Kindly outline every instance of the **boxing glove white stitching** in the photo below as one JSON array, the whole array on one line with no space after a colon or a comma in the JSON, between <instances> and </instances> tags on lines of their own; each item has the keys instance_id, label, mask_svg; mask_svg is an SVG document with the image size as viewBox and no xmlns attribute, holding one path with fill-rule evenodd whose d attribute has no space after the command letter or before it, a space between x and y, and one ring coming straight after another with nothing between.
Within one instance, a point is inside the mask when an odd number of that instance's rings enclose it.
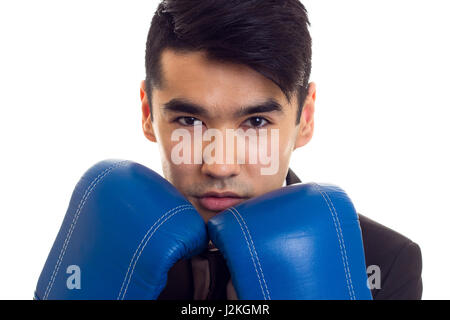
<instances>
[{"instance_id":1,"label":"boxing glove white stitching","mask_svg":"<svg viewBox=\"0 0 450 320\"><path fill-rule=\"evenodd\" d=\"M242 232L243 234L249 250L252 260L255 270L260 286L264 299L265 300L270 300L270 295L268 291L266 282L265 281L263 274L261 275L260 277L260 275L256 267L254 256L245 232L242 227L241 223L232 210L238 211L233 207L230 207L228 210L232 213L234 217L239 224ZM261 281L261 277L262 276L263 278L264 283L266 287L267 293L267 297L266 295L263 288ZM249 237L251 237L250 235L249 233ZM256 255L256 251L255 249L255 253Z\"/></svg>"},{"instance_id":2,"label":"boxing glove white stitching","mask_svg":"<svg viewBox=\"0 0 450 320\"><path fill-rule=\"evenodd\" d=\"M44 295L43 300L47 299L49 295L54 283L64 256L70 240L72 234L78 220L79 215L85 204L87 199L92 191L101 180L115 169L128 163L130 161L126 160L124 161L120 161L101 172L90 184L86 189L81 199L67 234L56 263L53 272L46 289Z\"/></svg>"},{"instance_id":3,"label":"boxing glove white stitching","mask_svg":"<svg viewBox=\"0 0 450 320\"><path fill-rule=\"evenodd\" d=\"M334 225L340 248L341 256L344 268L345 276L346 276L347 286L349 291L350 299L354 300L356 299L353 286L351 279L351 274L348 266L348 262L345 245L343 236L342 231L337 213L332 201L326 192L321 190L323 189L316 183L311 183L319 192L326 203L332 216ZM324 193L328 199L325 198ZM339 234L338 231L338 226L339 228ZM342 241L340 240L342 236ZM330 206L331 203L331 208Z\"/></svg>"},{"instance_id":4,"label":"boxing glove white stitching","mask_svg":"<svg viewBox=\"0 0 450 320\"><path fill-rule=\"evenodd\" d=\"M136 250L134 255L130 262L130 266L132 263L136 253L143 242L145 240L145 242L135 260L129 277L124 291L122 297L120 297L125 282L128 275L128 270L125 277L120 291L117 300L121 299L122 300L124 299L130 282L134 272L135 267L141 255L147 244L159 227L161 226L168 220L176 214L182 211L187 210L192 210L196 212L195 208L190 205L183 205L173 208L160 217L149 229L146 233L141 242ZM153 228L161 219L174 210L180 207L185 207L177 210L156 226L152 233L148 236L149 233Z\"/></svg>"}]
</instances>

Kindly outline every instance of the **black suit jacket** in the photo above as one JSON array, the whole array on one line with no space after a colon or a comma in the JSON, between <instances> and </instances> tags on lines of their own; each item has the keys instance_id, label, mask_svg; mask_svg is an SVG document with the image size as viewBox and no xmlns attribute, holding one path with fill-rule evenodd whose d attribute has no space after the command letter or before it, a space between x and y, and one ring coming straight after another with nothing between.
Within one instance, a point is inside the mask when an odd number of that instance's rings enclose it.
<instances>
[{"instance_id":1,"label":"black suit jacket","mask_svg":"<svg viewBox=\"0 0 450 320\"><path fill-rule=\"evenodd\" d=\"M371 292L374 300L398 300L421 299L422 293L422 281L421 277L422 267L422 260L420 247L408 238L358 213L360 222L365 253L365 258L369 279L373 280ZM169 271L167 284L157 300L188 300L193 299L194 288L191 264L189 258L177 262ZM207 257L210 264L210 292L207 299L226 299L225 284L230 277L224 260L218 250ZM302 182L290 168L286 180L287 185ZM378 270L381 274L378 282L373 270Z\"/></svg>"}]
</instances>

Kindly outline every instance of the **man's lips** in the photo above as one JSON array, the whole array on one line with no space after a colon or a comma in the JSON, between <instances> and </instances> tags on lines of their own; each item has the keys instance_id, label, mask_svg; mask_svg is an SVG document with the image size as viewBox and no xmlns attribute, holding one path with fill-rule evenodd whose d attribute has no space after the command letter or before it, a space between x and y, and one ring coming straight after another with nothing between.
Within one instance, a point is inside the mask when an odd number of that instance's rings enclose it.
<instances>
[{"instance_id":1,"label":"man's lips","mask_svg":"<svg viewBox=\"0 0 450 320\"><path fill-rule=\"evenodd\" d=\"M213 211L219 212L246 200L247 198L238 195L232 192L225 192L221 193L215 192L208 192L198 197L199 201L202 206L208 210Z\"/></svg>"}]
</instances>

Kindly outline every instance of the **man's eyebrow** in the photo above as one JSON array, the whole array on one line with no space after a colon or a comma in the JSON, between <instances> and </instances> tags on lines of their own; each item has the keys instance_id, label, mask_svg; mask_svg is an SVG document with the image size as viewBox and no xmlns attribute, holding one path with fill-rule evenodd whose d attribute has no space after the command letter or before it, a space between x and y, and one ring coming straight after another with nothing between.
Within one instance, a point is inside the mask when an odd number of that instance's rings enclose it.
<instances>
[{"instance_id":1,"label":"man's eyebrow","mask_svg":"<svg viewBox=\"0 0 450 320\"><path fill-rule=\"evenodd\" d=\"M193 115L204 116L208 117L209 115L207 108L192 102L186 99L180 98L174 98L167 102L162 105L163 112L176 112L192 114ZM232 115L236 118L258 113L280 112L283 113L283 107L275 100L270 98L263 102L248 106L243 106L237 111Z\"/></svg>"},{"instance_id":2,"label":"man's eyebrow","mask_svg":"<svg viewBox=\"0 0 450 320\"><path fill-rule=\"evenodd\" d=\"M261 113L278 112L283 113L283 109L281 105L276 101L271 98L263 102L249 106L244 106L238 111L234 113L235 118L236 117L240 117L257 113Z\"/></svg>"},{"instance_id":3,"label":"man's eyebrow","mask_svg":"<svg viewBox=\"0 0 450 320\"><path fill-rule=\"evenodd\" d=\"M188 100L180 98L175 98L173 99L172 99L168 102L163 104L162 107L163 111L170 112L174 112L187 113L195 115L204 116L208 116L208 112L206 108L203 107Z\"/></svg>"}]
</instances>

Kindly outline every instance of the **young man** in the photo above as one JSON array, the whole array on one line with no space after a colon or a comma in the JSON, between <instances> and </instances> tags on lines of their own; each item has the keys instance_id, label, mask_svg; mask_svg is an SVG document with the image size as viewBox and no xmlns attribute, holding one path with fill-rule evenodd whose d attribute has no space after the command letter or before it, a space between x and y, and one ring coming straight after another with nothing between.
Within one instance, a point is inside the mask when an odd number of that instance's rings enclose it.
<instances>
[{"instance_id":1,"label":"young man","mask_svg":"<svg viewBox=\"0 0 450 320\"><path fill-rule=\"evenodd\" d=\"M151 141L159 144L164 175L196 208L205 222L226 208L276 189L302 181L289 168L291 152L309 143L313 135L316 85L309 81L311 66L311 40L308 29L309 22L305 8L298 0L232 0L216 1L171 0L160 3L153 18L147 40L146 55L146 79L141 85L142 123L145 136ZM368 276L376 279L370 284L373 299L420 299L422 292L421 267L421 252L418 245L398 233L359 214ZM237 299L225 261L220 253L211 242L209 250L188 260L180 260L169 273L167 286L158 299ZM226 156L240 148L219 143L214 152L204 152L208 145L224 138L229 130L258 138L266 134L270 137L267 146L271 157L269 161L252 163L245 157L240 163L233 153L229 161L217 161L216 155L223 151ZM193 148L178 153L181 137L195 137L184 145ZM205 143L204 133L214 129L214 138ZM268 174L261 174L268 165L275 169ZM195 158L196 150L202 153L200 160ZM194 145L199 142L198 137L203 137L199 147ZM184 162L175 157L182 154Z\"/></svg>"}]
</instances>

